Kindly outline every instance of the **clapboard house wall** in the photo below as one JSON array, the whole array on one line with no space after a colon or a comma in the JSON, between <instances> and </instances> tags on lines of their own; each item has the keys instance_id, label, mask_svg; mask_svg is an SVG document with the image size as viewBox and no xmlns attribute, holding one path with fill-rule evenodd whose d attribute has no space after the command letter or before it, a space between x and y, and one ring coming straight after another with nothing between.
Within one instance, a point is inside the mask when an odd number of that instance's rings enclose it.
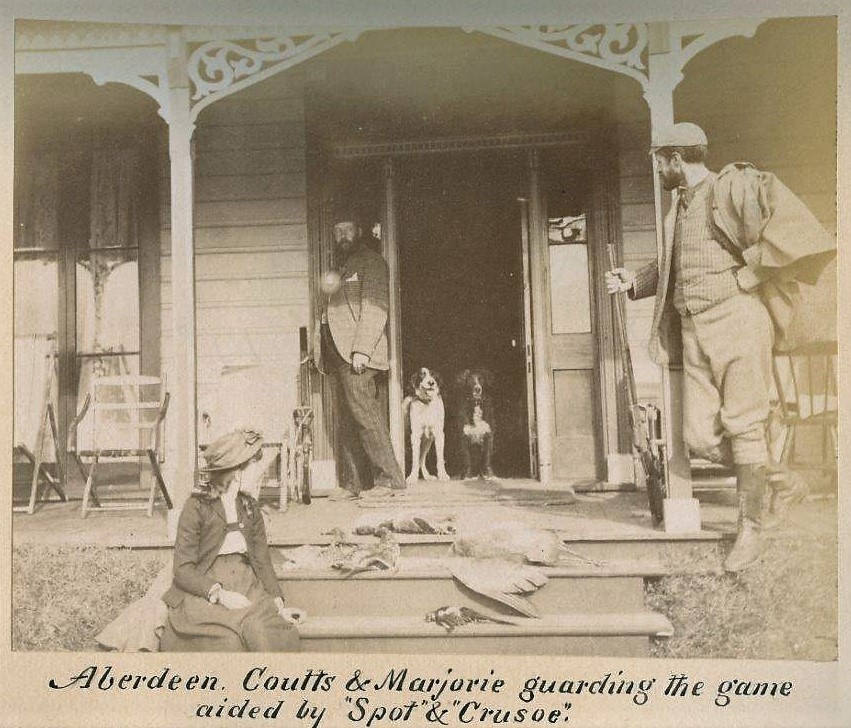
<instances>
[{"instance_id":1,"label":"clapboard house wall","mask_svg":"<svg viewBox=\"0 0 851 728\"><path fill-rule=\"evenodd\" d=\"M238 424L277 430L288 422L295 398L299 350L298 329L309 320L304 104L300 76L291 72L286 79L276 78L273 83L261 83L210 105L200 114L194 137L194 227L198 404L197 411L200 443ZM161 216L163 366L167 373L173 367L171 258L167 145L163 151ZM224 403L241 399L244 407L243 421L234 421Z\"/></svg>"}]
</instances>

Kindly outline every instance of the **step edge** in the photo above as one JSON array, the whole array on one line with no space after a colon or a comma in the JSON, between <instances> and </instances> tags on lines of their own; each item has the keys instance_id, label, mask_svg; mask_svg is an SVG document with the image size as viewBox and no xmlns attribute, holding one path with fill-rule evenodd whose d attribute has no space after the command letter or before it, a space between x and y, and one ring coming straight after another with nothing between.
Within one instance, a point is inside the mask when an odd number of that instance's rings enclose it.
<instances>
[{"instance_id":1,"label":"step edge","mask_svg":"<svg viewBox=\"0 0 851 728\"><path fill-rule=\"evenodd\" d=\"M286 569L276 565L274 570L279 581L342 581L383 579L397 581L419 580L454 579L449 568L428 567L405 570L364 571L353 575L347 575L331 569ZM660 564L639 568L633 568L621 570L604 568L596 571L577 569L546 567L536 567L550 579L621 579L656 578L671 575L671 570Z\"/></svg>"},{"instance_id":2,"label":"step edge","mask_svg":"<svg viewBox=\"0 0 851 728\"><path fill-rule=\"evenodd\" d=\"M592 543L653 543L710 542L722 540L729 535L727 531L707 530L689 533L669 533L649 530L645 532L620 535L604 534L585 534L579 535L555 531L563 543L571 544ZM400 545L436 545L445 544L450 547L457 536L441 534L400 534L394 534ZM281 537L270 536L269 545L280 548L286 548L307 545L323 546L331 543L332 539L322 535L303 538ZM356 544L367 544L375 542L375 537L367 534L353 534L348 536L346 542Z\"/></svg>"},{"instance_id":3,"label":"step edge","mask_svg":"<svg viewBox=\"0 0 851 728\"><path fill-rule=\"evenodd\" d=\"M631 636L668 637L673 635L674 629L669 619L660 613L648 611L629 613L615 613L599 615L551 615L537 619L531 618L511 625L495 624L473 624L464 626L450 633L440 626L425 622L422 617L314 617L298 627L300 638L317 640L330 639L368 639L466 637L605 636Z\"/></svg>"}]
</instances>

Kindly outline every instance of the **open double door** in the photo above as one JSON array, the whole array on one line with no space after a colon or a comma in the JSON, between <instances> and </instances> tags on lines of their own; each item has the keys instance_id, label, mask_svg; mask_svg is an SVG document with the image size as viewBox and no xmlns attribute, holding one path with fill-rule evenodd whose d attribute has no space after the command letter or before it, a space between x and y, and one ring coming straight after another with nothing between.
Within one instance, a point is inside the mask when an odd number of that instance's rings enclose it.
<instances>
[{"instance_id":1,"label":"open double door","mask_svg":"<svg viewBox=\"0 0 851 728\"><path fill-rule=\"evenodd\" d=\"M616 386L609 301L600 283L607 258L606 247L614 232L610 173L588 167L582 145L452 150L374 155L366 147L330 161L317 215L319 250L313 265L320 272L335 266L330 231L336 209L356 205L373 228L374 241L389 262L391 281L390 331L391 369L386 387L391 435L400 460L405 458L405 435L401 404L410 374L422 365L442 372L447 410L447 457L450 474L460 470L454 411L459 395L451 383L463 369L486 369L493 375L492 397L497 405L494 466L500 477L536 478L547 484L563 482L578 486L604 478L605 452L617 448ZM325 401L326 419L334 417Z\"/></svg>"}]
</instances>

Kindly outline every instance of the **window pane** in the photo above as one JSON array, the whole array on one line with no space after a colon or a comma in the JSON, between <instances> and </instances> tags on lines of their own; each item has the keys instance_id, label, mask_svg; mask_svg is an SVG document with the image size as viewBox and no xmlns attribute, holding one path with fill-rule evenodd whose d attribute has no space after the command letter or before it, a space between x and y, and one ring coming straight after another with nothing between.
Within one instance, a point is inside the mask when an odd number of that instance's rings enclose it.
<instances>
[{"instance_id":1,"label":"window pane","mask_svg":"<svg viewBox=\"0 0 851 728\"><path fill-rule=\"evenodd\" d=\"M57 334L58 298L57 261L51 257L23 258L14 262L14 280L15 336L29 336L37 334Z\"/></svg>"},{"instance_id":2,"label":"window pane","mask_svg":"<svg viewBox=\"0 0 851 728\"><path fill-rule=\"evenodd\" d=\"M139 352L139 292L138 269L135 251L109 251L91 251L79 259L76 267L77 285L77 350L82 353L119 352Z\"/></svg>"},{"instance_id":3,"label":"window pane","mask_svg":"<svg viewBox=\"0 0 851 728\"><path fill-rule=\"evenodd\" d=\"M591 311L587 245L581 244L549 245L550 259L550 287L553 334L587 333L591 331Z\"/></svg>"}]
</instances>

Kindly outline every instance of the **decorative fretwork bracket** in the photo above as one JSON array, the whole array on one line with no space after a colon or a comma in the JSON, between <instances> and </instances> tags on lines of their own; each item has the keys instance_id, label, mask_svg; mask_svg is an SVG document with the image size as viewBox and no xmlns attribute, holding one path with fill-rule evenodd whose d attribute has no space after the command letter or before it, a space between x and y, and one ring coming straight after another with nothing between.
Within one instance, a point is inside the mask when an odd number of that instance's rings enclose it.
<instances>
[{"instance_id":1,"label":"decorative fretwork bracket","mask_svg":"<svg viewBox=\"0 0 851 728\"><path fill-rule=\"evenodd\" d=\"M711 20L683 22L655 23L649 28L652 39L650 46L650 84L644 88L645 98L652 108L654 99L672 94L684 77L683 70L687 63L702 51L723 40L738 36L747 38L752 37L764 19L745 18L732 20Z\"/></svg>"},{"instance_id":2,"label":"decorative fretwork bracket","mask_svg":"<svg viewBox=\"0 0 851 728\"><path fill-rule=\"evenodd\" d=\"M272 76L346 41L355 41L363 31L359 29L347 29L236 41L218 39L204 42L193 49L188 59L184 76L188 79L190 98L190 123L194 124L201 110L215 101ZM169 105L169 78L166 69L166 54L163 54L162 68L153 73L141 74L129 64L96 64L84 70L100 85L111 82L129 85L145 93L157 102L160 116L170 123L172 115Z\"/></svg>"},{"instance_id":3,"label":"decorative fretwork bracket","mask_svg":"<svg viewBox=\"0 0 851 728\"><path fill-rule=\"evenodd\" d=\"M660 95L671 94L682 79L684 66L701 51L722 40L736 36L751 37L764 19L738 19L734 20L657 23L581 24L505 26L480 26L464 28L468 32L480 32L541 51L626 75L640 83L646 99L652 106L652 99ZM655 47L649 41L650 36L659 37L661 30L664 37L663 48Z\"/></svg>"},{"instance_id":4,"label":"decorative fretwork bracket","mask_svg":"<svg viewBox=\"0 0 851 728\"><path fill-rule=\"evenodd\" d=\"M362 30L333 30L320 33L286 36L237 42L225 40L215 40L204 43L193 50L188 61L188 75L193 87L192 119L197 118L198 113L210 103L269 77L319 54L345 41L356 41Z\"/></svg>"},{"instance_id":5,"label":"decorative fretwork bracket","mask_svg":"<svg viewBox=\"0 0 851 728\"><path fill-rule=\"evenodd\" d=\"M648 40L647 24L643 23L620 23L616 24L582 24L467 27L466 32L480 32L542 51L630 76L646 88L648 83L647 62Z\"/></svg>"},{"instance_id":6,"label":"decorative fretwork bracket","mask_svg":"<svg viewBox=\"0 0 851 728\"><path fill-rule=\"evenodd\" d=\"M165 80L165 72L145 76L141 76L129 70L123 70L119 68L96 68L87 71L97 85L103 85L110 82L126 84L141 91L154 99L158 105L158 113L165 121L169 122L168 105L168 90Z\"/></svg>"}]
</instances>

